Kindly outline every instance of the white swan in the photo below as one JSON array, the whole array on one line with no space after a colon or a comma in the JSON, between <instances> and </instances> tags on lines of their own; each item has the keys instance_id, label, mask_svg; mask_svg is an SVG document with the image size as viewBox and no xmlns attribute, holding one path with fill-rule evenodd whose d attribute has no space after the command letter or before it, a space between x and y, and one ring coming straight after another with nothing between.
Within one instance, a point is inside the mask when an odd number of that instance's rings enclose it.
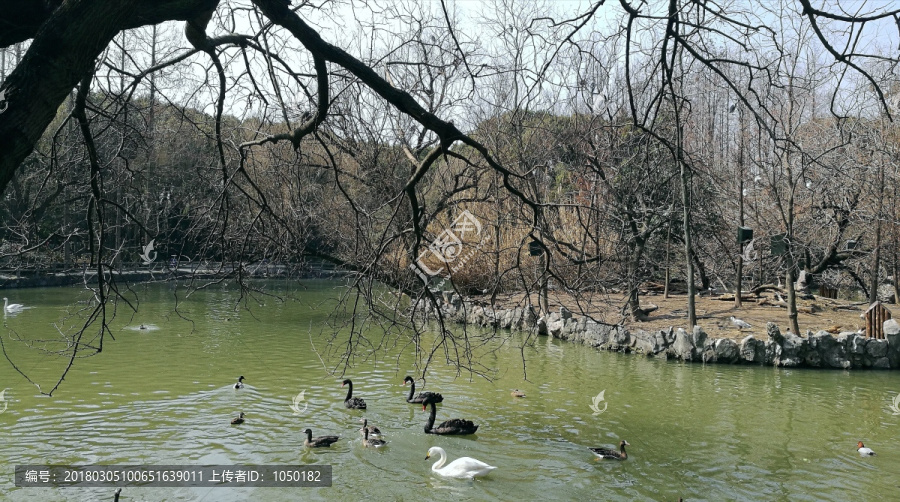
<instances>
[{"instance_id":1,"label":"white swan","mask_svg":"<svg viewBox=\"0 0 900 502\"><path fill-rule=\"evenodd\" d=\"M11 313L15 313L20 312L25 309L25 306L21 304L8 304L8 298L4 297L4 312Z\"/></svg>"},{"instance_id":2,"label":"white swan","mask_svg":"<svg viewBox=\"0 0 900 502\"><path fill-rule=\"evenodd\" d=\"M436 463L432 465L432 471L442 476L456 478L472 478L479 475L485 475L497 468L473 458L467 457L462 457L455 460L445 467L442 467L446 460L446 452L441 448L436 446L429 449L426 456L426 460L434 454L441 456Z\"/></svg>"}]
</instances>

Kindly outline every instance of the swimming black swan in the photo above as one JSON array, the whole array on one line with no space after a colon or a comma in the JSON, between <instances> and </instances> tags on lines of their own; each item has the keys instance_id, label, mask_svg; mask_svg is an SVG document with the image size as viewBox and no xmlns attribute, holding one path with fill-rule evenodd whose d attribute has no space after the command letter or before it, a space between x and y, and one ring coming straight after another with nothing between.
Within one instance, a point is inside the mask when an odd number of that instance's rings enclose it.
<instances>
[{"instance_id":1,"label":"swimming black swan","mask_svg":"<svg viewBox=\"0 0 900 502\"><path fill-rule=\"evenodd\" d=\"M307 439L304 441L304 445L308 447L330 447L331 445L339 440L339 436L321 436L313 438L311 429L307 429L303 432L307 435Z\"/></svg>"},{"instance_id":2,"label":"swimming black swan","mask_svg":"<svg viewBox=\"0 0 900 502\"><path fill-rule=\"evenodd\" d=\"M238 379L238 381L233 385L234 389L240 389L244 387L243 381L245 377L242 374Z\"/></svg>"},{"instance_id":3,"label":"swimming black swan","mask_svg":"<svg viewBox=\"0 0 900 502\"><path fill-rule=\"evenodd\" d=\"M353 387L352 381L349 379L345 379L342 383L342 387L347 384L349 387L347 395L344 401L346 407L350 409L366 409L366 404L364 400L360 398L356 397L357 398L352 397Z\"/></svg>"},{"instance_id":4,"label":"swimming black swan","mask_svg":"<svg viewBox=\"0 0 900 502\"><path fill-rule=\"evenodd\" d=\"M436 403L442 402L443 398L441 394L432 392L421 392L414 397L415 385L413 378L407 375L404 380L404 386L407 382L411 385L409 395L406 400L409 403L413 403L417 404L422 403L429 398Z\"/></svg>"},{"instance_id":5,"label":"swimming black swan","mask_svg":"<svg viewBox=\"0 0 900 502\"><path fill-rule=\"evenodd\" d=\"M448 435L463 435L474 434L479 427L472 422L464 419L454 419L448 420L442 423L437 427L433 427L436 416L436 405L433 400L427 399L423 402L423 412L430 403L431 409L429 418L425 425L424 429L425 433L431 434Z\"/></svg>"},{"instance_id":6,"label":"swimming black swan","mask_svg":"<svg viewBox=\"0 0 900 502\"><path fill-rule=\"evenodd\" d=\"M630 446L630 443L624 440L620 441L620 447L619 452L613 449L597 448L589 448L598 458L608 459L623 460L627 459L627 454L625 450L625 446Z\"/></svg>"}]
</instances>

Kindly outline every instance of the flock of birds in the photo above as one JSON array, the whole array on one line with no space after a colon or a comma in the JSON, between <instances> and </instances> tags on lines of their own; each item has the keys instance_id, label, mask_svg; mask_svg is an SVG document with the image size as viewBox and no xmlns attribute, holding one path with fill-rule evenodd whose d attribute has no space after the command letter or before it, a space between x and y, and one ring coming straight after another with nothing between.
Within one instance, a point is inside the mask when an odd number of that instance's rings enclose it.
<instances>
[{"instance_id":1,"label":"flock of birds","mask_svg":"<svg viewBox=\"0 0 900 502\"><path fill-rule=\"evenodd\" d=\"M414 378L406 375L403 384L410 384L410 389L406 401L411 404L421 404L425 412L430 407L430 413L424 427L425 434L446 435L468 435L476 433L479 427L470 420L458 418L447 420L435 426L436 416L436 404L444 401L443 396L439 393L425 391L416 394ZM426 460L435 456L439 458L431 467L432 471L442 476L447 477L468 479L487 474L497 468L481 461L470 457L461 457L445 465L448 456L443 448L435 446L427 451ZM362 445L366 447L380 448L387 444L380 429L374 425L370 425L367 418L361 418L362 425L360 432L363 437ZM313 436L312 429L308 428L303 431L306 436L304 444L308 448L328 447L340 440L340 436L332 435ZM589 448L598 458L621 460L627 459L625 448L629 443L623 440L619 445L619 449ZM365 399L353 396L353 382L349 379L344 379L341 387L348 386L348 392L343 402L347 409L367 410ZM245 376L241 375L233 386L235 390L243 388ZM244 415L242 411L239 416L230 422L234 425L245 423ZM526 396L517 389L510 392L513 397L522 398Z\"/></svg>"}]
</instances>

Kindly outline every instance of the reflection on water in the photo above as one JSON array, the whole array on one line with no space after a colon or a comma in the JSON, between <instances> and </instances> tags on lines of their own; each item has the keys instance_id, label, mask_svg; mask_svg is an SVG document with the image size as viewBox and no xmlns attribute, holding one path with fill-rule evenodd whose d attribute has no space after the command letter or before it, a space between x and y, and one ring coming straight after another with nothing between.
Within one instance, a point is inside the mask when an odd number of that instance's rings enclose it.
<instances>
[{"instance_id":1,"label":"reflection on water","mask_svg":"<svg viewBox=\"0 0 900 502\"><path fill-rule=\"evenodd\" d=\"M329 375L310 341L323 346L319 333L327 312L322 303L336 295L331 283L301 291L284 302L268 296L249 312L238 309L233 292L220 290L196 293L175 307L173 291L164 285L144 288L136 315L113 322L115 341L108 340L101 355L80 360L54 397L42 396L6 363L0 364L0 463L0 495L5 500L112 500L112 489L16 489L10 485L15 464L331 464L335 470L333 488L257 489L125 488L122 500L411 500L431 497L437 500L533 500L537 493L550 500L867 500L896 498L900 420L889 408L900 389L897 372L804 371L675 363L608 353L543 337L532 340L523 351L524 336L510 335L492 356L501 367L496 381L456 376L454 367L433 364L423 389L444 394L437 421L463 417L480 425L476 437L439 437L422 432L429 413L405 401L409 388L402 385L404 375L418 376L410 356L388 351L356 363L347 376L354 381L354 394L367 400L367 411L346 410L340 375ZM36 308L4 321L3 342L19 366L43 385L53 385L65 360L27 350L12 337L51 338L79 290L62 288L19 292L19 300ZM473 481L445 479L433 474L424 456L430 446L442 446L451 458L470 456L499 467L487 476ZM615 447L622 438L631 443L628 461L596 461L588 446ZM378 450L363 447L359 419L364 417L381 429L389 445ZM302 446L306 427L316 435L337 434L342 439L330 448L308 449ZM854 450L859 439L879 452L876 457L862 458ZM602 390L604 411L597 415L592 407ZM229 421L244 411L246 423L233 427ZM232 388L238 375L247 376L243 390ZM511 389L523 390L527 398L512 397ZM528 380L522 378L523 357Z\"/></svg>"}]
</instances>

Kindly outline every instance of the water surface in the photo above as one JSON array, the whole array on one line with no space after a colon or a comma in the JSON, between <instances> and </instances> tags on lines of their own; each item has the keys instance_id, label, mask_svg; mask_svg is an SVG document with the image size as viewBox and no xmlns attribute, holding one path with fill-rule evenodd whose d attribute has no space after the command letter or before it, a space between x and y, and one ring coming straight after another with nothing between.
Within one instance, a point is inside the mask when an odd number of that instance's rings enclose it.
<instances>
[{"instance_id":1,"label":"water surface","mask_svg":"<svg viewBox=\"0 0 900 502\"><path fill-rule=\"evenodd\" d=\"M121 309L112 325L116 340L106 339L102 354L80 360L52 398L44 395L0 359L0 388L5 388L6 409L0 416L0 495L5 500L112 500L112 488L14 488L13 469L18 464L332 464L335 482L331 488L124 488L122 500L462 500L593 500L863 500L894 499L900 491L900 417L889 408L900 387L898 372L789 370L757 367L673 363L609 353L540 336L522 350L524 335L501 333L504 342L482 358L483 364L500 369L492 381L462 373L440 360L432 364L425 389L444 393L437 419L468 418L481 426L476 436L436 438L421 431L428 414L404 401L403 376L417 374L411 355L399 352L402 345L356 361L347 375L370 408L365 412L344 409L340 375L330 374L316 351L325 345L322 331L340 284L320 281L303 288L268 285L280 297L254 296L250 312L242 309L235 289L216 288L186 297L170 285L140 286L137 314ZM35 341L34 346L50 351L59 349L57 330L79 322L70 314L88 299L78 288L5 291L10 301L35 307L3 321L3 345L23 371L49 389L66 359L25 348L16 338ZM470 456L499 467L488 476L472 481L446 480L432 474L424 453L437 444L452 457ZM364 415L384 432L389 446L378 450L363 449L357 430ZM627 462L595 461L587 446L614 446L623 437L631 443ZM330 449L306 450L301 431L309 426L317 434L339 434L343 439ZM876 450L876 458L861 458L854 449L859 439ZM591 410L592 399L603 390L602 414ZM300 391L304 399L300 415L290 408ZM243 410L247 423L236 427L228 422ZM231 388L238 375L246 376L244 390ZM528 396L518 400L509 393L520 388ZM528 380L523 379L523 353Z\"/></svg>"}]
</instances>

